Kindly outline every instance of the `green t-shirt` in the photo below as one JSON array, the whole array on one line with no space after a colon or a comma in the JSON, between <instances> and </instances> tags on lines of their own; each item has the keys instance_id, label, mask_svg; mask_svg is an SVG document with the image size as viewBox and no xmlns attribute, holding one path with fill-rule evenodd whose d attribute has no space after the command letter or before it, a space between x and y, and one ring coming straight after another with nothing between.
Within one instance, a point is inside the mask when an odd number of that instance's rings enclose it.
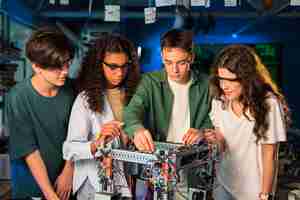
<instances>
[{"instance_id":1,"label":"green t-shirt","mask_svg":"<svg viewBox=\"0 0 300 200\"><path fill-rule=\"evenodd\" d=\"M31 79L26 79L10 90L5 100L5 117L9 135L10 145L10 153L12 174L13 198L23 198L29 196L42 196L40 191L29 170L23 158L34 151L39 149L39 151L48 171L48 176L53 184L60 173L64 164L62 153L62 145L66 137L69 116L74 98L74 96L70 81L67 81L65 85L59 89L58 94L53 97L45 97L38 94L31 84Z\"/></svg>"}]
</instances>

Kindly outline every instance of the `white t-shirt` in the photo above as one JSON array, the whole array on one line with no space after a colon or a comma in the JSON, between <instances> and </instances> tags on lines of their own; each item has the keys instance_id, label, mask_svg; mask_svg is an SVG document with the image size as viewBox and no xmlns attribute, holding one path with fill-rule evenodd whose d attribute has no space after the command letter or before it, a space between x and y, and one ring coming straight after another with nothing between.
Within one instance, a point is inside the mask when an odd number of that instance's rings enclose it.
<instances>
[{"instance_id":1,"label":"white t-shirt","mask_svg":"<svg viewBox=\"0 0 300 200\"><path fill-rule=\"evenodd\" d=\"M170 123L167 136L167 141L170 142L178 143L182 143L182 139L184 135L190 127L190 118L189 97L189 88L191 83L191 79L188 83L184 84L180 84L176 82L169 79L168 80L168 81L174 96L174 98L171 117L170 119Z\"/></svg>"},{"instance_id":2,"label":"white t-shirt","mask_svg":"<svg viewBox=\"0 0 300 200\"><path fill-rule=\"evenodd\" d=\"M256 137L253 132L254 124L253 120L250 121L243 115L239 117L231 111L231 106L228 106L228 109L223 110L221 101L213 100L212 105L212 109L210 116L214 126L219 128L224 135L227 145L227 149L225 152L217 171L217 176L218 182L224 186L233 196L239 200L252 200L256 199L261 191L262 177L262 165L261 144L274 144L282 141L286 141L286 131L282 116L282 111L278 102L274 97L271 97L267 100L270 106L270 111L268 115L269 121L269 128L266 134L268 138L265 140L261 139L257 145L256 141Z\"/></svg>"},{"instance_id":3,"label":"white t-shirt","mask_svg":"<svg viewBox=\"0 0 300 200\"><path fill-rule=\"evenodd\" d=\"M168 81L174 96L171 118L170 119L170 123L167 136L167 142L182 143L182 139L184 135L190 127L190 119L189 96L189 88L191 84L191 80L185 84L180 84L172 80L168 79ZM175 200L182 200L187 199L182 196L183 194L186 198L188 194L187 181L187 175L186 171L181 171L180 178L181 182L178 183L177 186L178 191L175 194ZM178 194L181 193L182 195Z\"/></svg>"}]
</instances>

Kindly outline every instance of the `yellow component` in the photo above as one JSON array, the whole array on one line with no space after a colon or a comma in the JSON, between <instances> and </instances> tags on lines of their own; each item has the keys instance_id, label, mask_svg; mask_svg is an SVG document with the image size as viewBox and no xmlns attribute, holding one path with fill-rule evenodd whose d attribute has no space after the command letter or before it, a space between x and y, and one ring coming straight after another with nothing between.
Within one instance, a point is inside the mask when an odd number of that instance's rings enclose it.
<instances>
[{"instance_id":1,"label":"yellow component","mask_svg":"<svg viewBox=\"0 0 300 200\"><path fill-rule=\"evenodd\" d=\"M99 139L101 135L101 132L98 132L96 135L96 139Z\"/></svg>"}]
</instances>

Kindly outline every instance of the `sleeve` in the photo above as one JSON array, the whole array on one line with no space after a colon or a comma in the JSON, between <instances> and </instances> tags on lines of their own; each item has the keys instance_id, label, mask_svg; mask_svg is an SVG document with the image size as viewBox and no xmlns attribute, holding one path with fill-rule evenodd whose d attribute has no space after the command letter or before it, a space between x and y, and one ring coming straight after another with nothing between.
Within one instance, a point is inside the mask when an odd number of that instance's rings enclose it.
<instances>
[{"instance_id":1,"label":"sleeve","mask_svg":"<svg viewBox=\"0 0 300 200\"><path fill-rule=\"evenodd\" d=\"M143 77L138 87L136 92L132 98L130 102L124 109L123 117L125 124L124 129L128 136L133 137L136 130L143 127L143 122L145 113L148 107L149 97L149 91L147 91L147 87L148 89L150 85L150 80L147 80L147 77Z\"/></svg>"},{"instance_id":2,"label":"sleeve","mask_svg":"<svg viewBox=\"0 0 300 200\"><path fill-rule=\"evenodd\" d=\"M286 135L286 130L283 117L283 111L280 104L279 103L276 98L270 98L267 100L270 106L270 110L268 116L269 124L269 128L266 134L267 138L268 139L262 140L262 144L274 144L278 142L282 142L287 140Z\"/></svg>"},{"instance_id":3,"label":"sleeve","mask_svg":"<svg viewBox=\"0 0 300 200\"><path fill-rule=\"evenodd\" d=\"M206 129L204 128L212 128L214 127L212 121L210 117L210 113L212 108L212 99L209 93L207 93L207 99L208 111L205 116L205 117L202 127L202 128Z\"/></svg>"},{"instance_id":4,"label":"sleeve","mask_svg":"<svg viewBox=\"0 0 300 200\"><path fill-rule=\"evenodd\" d=\"M218 116L218 112L217 110L220 102L216 101L218 100L213 99L211 105L211 109L209 115L211 121L214 127L220 127L220 122L219 118L221 117Z\"/></svg>"},{"instance_id":5,"label":"sleeve","mask_svg":"<svg viewBox=\"0 0 300 200\"><path fill-rule=\"evenodd\" d=\"M29 114L23 102L24 99L21 98L16 95L7 95L5 98L4 116L6 129L8 133L9 138L9 142L10 156L12 160L19 159L24 157L36 150L38 147L34 131L32 122L29 117Z\"/></svg>"},{"instance_id":6,"label":"sleeve","mask_svg":"<svg viewBox=\"0 0 300 200\"><path fill-rule=\"evenodd\" d=\"M87 104L82 94L80 94L76 99L73 105L69 121L69 124L67 138L63 145L63 158L66 160L72 160L74 161L84 159L91 159L94 157L91 153L90 147L91 141L89 141L89 135L92 130L92 126L90 118L91 112L88 108Z\"/></svg>"}]
</instances>

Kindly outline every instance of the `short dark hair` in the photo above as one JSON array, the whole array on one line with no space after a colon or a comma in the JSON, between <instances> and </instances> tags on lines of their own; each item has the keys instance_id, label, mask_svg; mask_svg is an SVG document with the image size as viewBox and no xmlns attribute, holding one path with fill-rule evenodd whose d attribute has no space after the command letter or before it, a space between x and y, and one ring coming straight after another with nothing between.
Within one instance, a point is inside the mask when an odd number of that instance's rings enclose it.
<instances>
[{"instance_id":1,"label":"short dark hair","mask_svg":"<svg viewBox=\"0 0 300 200\"><path fill-rule=\"evenodd\" d=\"M44 69L53 69L62 68L65 63L73 59L75 50L70 40L66 37L64 33L53 27L42 27L33 32L33 33L29 39L26 44L25 52L27 57L31 62L36 64L40 67Z\"/></svg>"},{"instance_id":2,"label":"short dark hair","mask_svg":"<svg viewBox=\"0 0 300 200\"><path fill-rule=\"evenodd\" d=\"M161 46L161 50L163 50L165 48L180 48L185 50L188 52L192 52L193 46L193 32L188 30L180 29L171 29L162 36L160 42Z\"/></svg>"}]
</instances>

